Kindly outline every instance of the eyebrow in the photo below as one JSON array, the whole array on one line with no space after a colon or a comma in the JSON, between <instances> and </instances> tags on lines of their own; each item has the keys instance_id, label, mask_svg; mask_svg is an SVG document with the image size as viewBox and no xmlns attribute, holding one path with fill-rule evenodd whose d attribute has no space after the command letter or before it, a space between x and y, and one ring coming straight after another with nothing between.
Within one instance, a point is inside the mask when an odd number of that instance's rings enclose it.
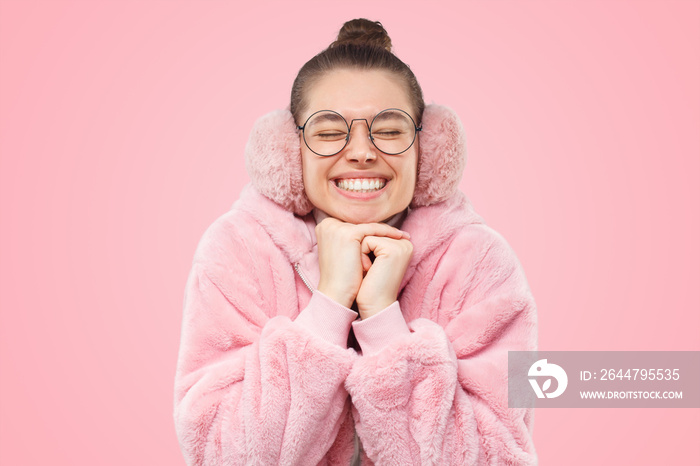
<instances>
[{"instance_id":1,"label":"eyebrow","mask_svg":"<svg viewBox=\"0 0 700 466\"><path fill-rule=\"evenodd\" d=\"M326 121L337 122L342 121L346 121L343 117L337 114L333 113L321 113L323 114L316 115L311 122L316 123L320 123Z\"/></svg>"},{"instance_id":2,"label":"eyebrow","mask_svg":"<svg viewBox=\"0 0 700 466\"><path fill-rule=\"evenodd\" d=\"M392 118L393 117L402 115L402 112L400 112L395 110L391 110L389 111L385 111L375 116L375 121L379 121Z\"/></svg>"}]
</instances>

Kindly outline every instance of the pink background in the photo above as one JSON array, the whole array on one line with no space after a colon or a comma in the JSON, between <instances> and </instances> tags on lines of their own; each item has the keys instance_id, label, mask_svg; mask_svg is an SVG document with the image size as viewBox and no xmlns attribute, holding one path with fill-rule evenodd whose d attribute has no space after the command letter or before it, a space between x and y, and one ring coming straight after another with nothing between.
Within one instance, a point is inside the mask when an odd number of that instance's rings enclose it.
<instances>
[{"instance_id":1,"label":"pink background","mask_svg":"<svg viewBox=\"0 0 700 466\"><path fill-rule=\"evenodd\" d=\"M229 208L248 179L243 162L243 148L253 121L268 111L286 106L292 81L301 64L328 44L346 19L363 16L381 20L393 39L396 53L414 68L429 101L452 106L462 118L468 133L469 159L462 187L487 221L507 238L524 265L539 308L541 350L700 350L700 1L543 1L331 2L119 1L0 1L0 465L183 465L172 422L172 391L180 328L184 285L197 242L208 225ZM625 465L700 464L700 409L541 409L536 413L535 438L542 465Z\"/></svg>"}]
</instances>

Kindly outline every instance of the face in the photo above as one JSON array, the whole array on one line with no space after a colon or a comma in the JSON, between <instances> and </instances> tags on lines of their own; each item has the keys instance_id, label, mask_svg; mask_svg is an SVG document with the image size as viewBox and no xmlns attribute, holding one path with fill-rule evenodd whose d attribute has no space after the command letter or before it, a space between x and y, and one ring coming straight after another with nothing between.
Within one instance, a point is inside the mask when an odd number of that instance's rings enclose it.
<instances>
[{"instance_id":1,"label":"face","mask_svg":"<svg viewBox=\"0 0 700 466\"><path fill-rule=\"evenodd\" d=\"M349 142L340 153L327 157L321 157L310 150L301 138L302 163L305 192L313 205L333 217L349 223L362 223L381 222L404 210L412 200L417 175L418 149L417 139L410 149L398 155L388 155L378 150L369 139L369 130L363 121L356 121L352 124ZM328 73L311 85L306 94L307 107L299 123L303 125L309 115L321 110L332 110L342 115L349 124L354 119L366 119L369 124L380 111L391 108L397 108L408 112L415 121L409 96L400 79L388 72L377 70L335 70Z\"/></svg>"}]
</instances>

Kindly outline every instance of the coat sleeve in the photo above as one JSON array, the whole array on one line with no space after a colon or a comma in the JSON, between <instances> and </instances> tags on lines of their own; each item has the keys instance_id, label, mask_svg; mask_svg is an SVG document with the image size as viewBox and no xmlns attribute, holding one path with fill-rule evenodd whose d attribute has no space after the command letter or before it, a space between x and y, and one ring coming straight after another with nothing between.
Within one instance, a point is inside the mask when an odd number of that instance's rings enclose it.
<instances>
[{"instance_id":1,"label":"coat sleeve","mask_svg":"<svg viewBox=\"0 0 700 466\"><path fill-rule=\"evenodd\" d=\"M354 352L345 348L353 312L342 307L336 308L321 295L314 295L308 305L294 320L280 311L283 306L289 312L290 305L277 304L286 300L296 303L293 270L290 276L277 276L275 268L282 267L291 270L291 265L272 254L247 249L250 242L228 238L216 229L207 233L200 243L186 287L181 338L175 384L174 420L181 449L188 465L287 464L318 464L331 448L349 408L348 396L343 384L352 364ZM316 322L317 315L327 317L320 323ZM251 262L257 253L259 261Z\"/></svg>"},{"instance_id":2,"label":"coat sleeve","mask_svg":"<svg viewBox=\"0 0 700 466\"><path fill-rule=\"evenodd\" d=\"M353 413L365 453L375 464L528 465L537 463L531 436L533 410L508 408L507 391L507 363L509 350L536 350L536 313L535 306L521 267L511 249L501 237L483 225L457 237L447 249L432 272L423 271L429 278L419 291L410 290L408 299L418 301L419 315L430 317L415 319L407 325L408 332L393 318L392 326L398 335L386 342L386 331L374 329L369 333L371 320L353 325L364 355L356 361L346 382L353 404Z\"/></svg>"}]
</instances>

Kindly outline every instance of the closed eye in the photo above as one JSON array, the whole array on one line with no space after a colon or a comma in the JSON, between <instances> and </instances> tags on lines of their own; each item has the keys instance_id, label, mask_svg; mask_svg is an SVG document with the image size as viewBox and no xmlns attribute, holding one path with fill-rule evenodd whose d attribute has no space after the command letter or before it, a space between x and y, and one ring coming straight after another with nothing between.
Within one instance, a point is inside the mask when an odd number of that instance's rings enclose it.
<instances>
[{"instance_id":1,"label":"closed eye","mask_svg":"<svg viewBox=\"0 0 700 466\"><path fill-rule=\"evenodd\" d=\"M376 131L372 132L372 135L376 137L385 138L397 137L403 134L403 132L398 130L384 130L380 131Z\"/></svg>"},{"instance_id":2,"label":"closed eye","mask_svg":"<svg viewBox=\"0 0 700 466\"><path fill-rule=\"evenodd\" d=\"M323 133L320 133L313 136L315 137L323 139L336 139L345 138L347 134L348 133L340 132L327 132Z\"/></svg>"}]
</instances>

